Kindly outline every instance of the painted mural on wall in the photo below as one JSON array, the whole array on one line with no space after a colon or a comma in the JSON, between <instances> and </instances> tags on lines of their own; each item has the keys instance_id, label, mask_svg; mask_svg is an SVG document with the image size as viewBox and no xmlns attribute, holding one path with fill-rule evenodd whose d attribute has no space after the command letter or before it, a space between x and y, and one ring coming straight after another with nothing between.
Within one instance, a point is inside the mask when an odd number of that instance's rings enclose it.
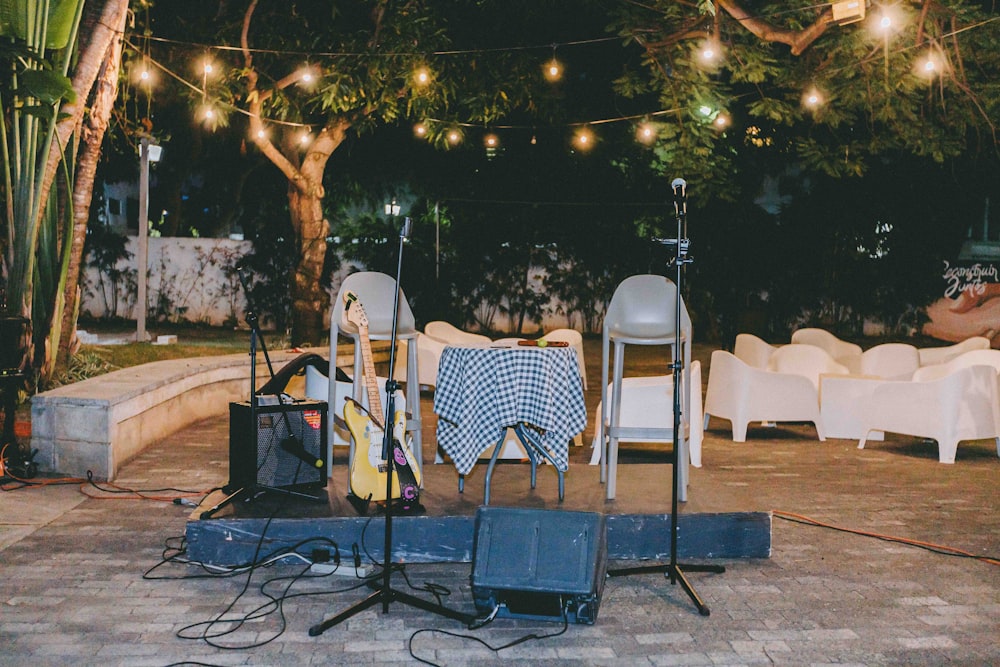
<instances>
[{"instance_id":1,"label":"painted mural on wall","mask_svg":"<svg viewBox=\"0 0 1000 667\"><path fill-rule=\"evenodd\" d=\"M979 261L959 260L955 262L945 261L942 275L945 285L942 297L928 307L927 312L930 321L924 325L923 333L942 340L957 342L973 336L983 336L989 338L993 348L1000 348L1000 260L985 260Z\"/></svg>"}]
</instances>

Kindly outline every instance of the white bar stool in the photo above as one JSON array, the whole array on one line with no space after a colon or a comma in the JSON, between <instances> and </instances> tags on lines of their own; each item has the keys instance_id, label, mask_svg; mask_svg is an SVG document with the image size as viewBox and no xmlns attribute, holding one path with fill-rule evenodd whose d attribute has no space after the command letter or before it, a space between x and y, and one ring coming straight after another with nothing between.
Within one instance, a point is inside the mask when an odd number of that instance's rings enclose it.
<instances>
[{"instance_id":1,"label":"white bar stool","mask_svg":"<svg viewBox=\"0 0 1000 667\"><path fill-rule=\"evenodd\" d=\"M357 296L363 308L368 321L369 340L390 340L392 332L395 278L379 272L358 272L345 277L331 311L330 346L331 364L336 361L338 333L354 340L353 398L364 405L368 406L363 377L363 365L359 332L356 325L347 320L343 295L350 291ZM397 323L397 341L406 341L407 362L406 367L406 390L411 393L411 398L406 404L409 410L406 428L412 439L412 452L419 467L423 469L421 419L419 392L418 339L414 316L401 288L399 298L399 315ZM332 409L335 404L335 383L330 383L329 402ZM355 443L351 440L349 465L354 463ZM332 432L329 441L334 442Z\"/></svg>"},{"instance_id":2,"label":"white bar stool","mask_svg":"<svg viewBox=\"0 0 1000 667\"><path fill-rule=\"evenodd\" d=\"M604 450L601 460L601 481L606 483L606 498L615 498L619 439L636 437L621 426L620 418L625 345L670 345L672 353L668 363L673 363L673 346L677 344L675 328L677 289L673 282L663 276L647 274L628 277L617 287L606 312L602 333L602 405L597 437ZM677 456L679 479L678 500L687 500L689 409L690 380L685 370L691 367L691 321L682 299L681 308L681 338L683 362L681 395L682 433L678 435L678 449ZM642 437L664 439L673 437L672 427L661 432L657 429L643 429ZM608 376L608 366L613 360L613 369L610 384ZM611 390L610 402L607 394L609 385ZM615 351L611 355L612 342Z\"/></svg>"}]
</instances>

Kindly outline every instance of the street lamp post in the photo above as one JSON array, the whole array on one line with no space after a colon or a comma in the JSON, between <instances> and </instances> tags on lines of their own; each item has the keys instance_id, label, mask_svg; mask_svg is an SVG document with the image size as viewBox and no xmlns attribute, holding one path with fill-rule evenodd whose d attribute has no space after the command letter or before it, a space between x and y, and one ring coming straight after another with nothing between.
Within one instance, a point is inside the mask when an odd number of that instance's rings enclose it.
<instances>
[{"instance_id":1,"label":"street lamp post","mask_svg":"<svg viewBox=\"0 0 1000 667\"><path fill-rule=\"evenodd\" d=\"M146 330L147 298L148 238L149 162L158 162L161 156L162 149L159 145L151 144L148 137L141 137L139 146L140 162L139 209L137 264L137 321L136 342L145 342L149 339Z\"/></svg>"}]
</instances>

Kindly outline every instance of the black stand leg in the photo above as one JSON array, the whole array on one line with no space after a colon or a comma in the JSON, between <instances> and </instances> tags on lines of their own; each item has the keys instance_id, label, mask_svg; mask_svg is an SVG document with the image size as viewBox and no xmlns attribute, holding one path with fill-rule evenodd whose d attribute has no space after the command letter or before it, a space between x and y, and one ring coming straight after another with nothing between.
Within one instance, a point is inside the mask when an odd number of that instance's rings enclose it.
<instances>
[{"instance_id":1,"label":"black stand leg","mask_svg":"<svg viewBox=\"0 0 1000 667\"><path fill-rule=\"evenodd\" d=\"M676 178L673 183L677 230L675 239L659 240L667 245L673 245L676 251L673 261L676 272L675 327L673 370L673 418L672 489L670 563L611 570L607 572L607 577L613 577L656 572L661 572L668 576L672 584L680 584L702 616L710 616L710 610L687 580L683 571L720 573L725 572L725 567L714 565L683 565L677 562L678 510L678 499L680 479L679 469L681 462L679 450L681 424L681 389L683 369L682 340L682 298L681 294L682 266L692 261L687 255L689 241L684 237L686 218L686 182Z\"/></svg>"},{"instance_id":2,"label":"black stand leg","mask_svg":"<svg viewBox=\"0 0 1000 667\"><path fill-rule=\"evenodd\" d=\"M400 234L392 325L390 340L390 355L386 386L386 397L382 459L386 462L385 525L384 547L381 583L373 579L368 585L377 589L373 594L348 609L309 628L309 636L317 636L334 626L381 602L383 613L388 613L391 603L398 602L470 625L475 617L394 589L391 585L392 562L393 480L395 468L393 453L393 434L391 426L395 412L394 401L398 384L393 380L396 354L400 283L402 264L403 244L409 235L410 219L406 218Z\"/></svg>"}]
</instances>

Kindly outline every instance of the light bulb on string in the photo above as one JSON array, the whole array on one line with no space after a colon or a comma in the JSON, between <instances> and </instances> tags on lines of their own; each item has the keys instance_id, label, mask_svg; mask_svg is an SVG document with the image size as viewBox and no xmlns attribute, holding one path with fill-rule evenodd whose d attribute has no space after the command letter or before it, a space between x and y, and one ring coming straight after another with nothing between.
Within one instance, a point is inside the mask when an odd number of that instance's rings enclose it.
<instances>
[{"instance_id":1,"label":"light bulb on string","mask_svg":"<svg viewBox=\"0 0 1000 667\"><path fill-rule=\"evenodd\" d=\"M413 132L416 137L422 139L427 137L428 131L427 126L423 123L418 123L413 126Z\"/></svg>"},{"instance_id":2,"label":"light bulb on string","mask_svg":"<svg viewBox=\"0 0 1000 667\"><path fill-rule=\"evenodd\" d=\"M657 137L656 127L651 122L643 122L636 127L636 140L645 145L650 145L654 143Z\"/></svg>"},{"instance_id":3,"label":"light bulb on string","mask_svg":"<svg viewBox=\"0 0 1000 667\"><path fill-rule=\"evenodd\" d=\"M816 87L811 87L803 93L801 100L802 106L809 110L816 110L822 106L824 102L824 98L821 92Z\"/></svg>"},{"instance_id":4,"label":"light bulb on string","mask_svg":"<svg viewBox=\"0 0 1000 667\"><path fill-rule=\"evenodd\" d=\"M430 70L425 67L418 67L413 74L413 82L418 87L424 87L431 83L432 77Z\"/></svg>"},{"instance_id":5,"label":"light bulb on string","mask_svg":"<svg viewBox=\"0 0 1000 667\"><path fill-rule=\"evenodd\" d=\"M550 82L557 82L562 78L564 67L556 57L555 48L553 45L552 58L543 65L543 74L546 80Z\"/></svg>"},{"instance_id":6,"label":"light bulb on string","mask_svg":"<svg viewBox=\"0 0 1000 667\"><path fill-rule=\"evenodd\" d=\"M489 133L484 136L484 145L489 149L494 149L499 147L500 143L499 137L495 134Z\"/></svg>"},{"instance_id":7,"label":"light bulb on string","mask_svg":"<svg viewBox=\"0 0 1000 667\"><path fill-rule=\"evenodd\" d=\"M574 133L573 143L578 149L585 152L591 150L595 143L595 136L592 130L588 127L581 127Z\"/></svg>"},{"instance_id":8,"label":"light bulb on string","mask_svg":"<svg viewBox=\"0 0 1000 667\"><path fill-rule=\"evenodd\" d=\"M446 136L446 140L450 146L456 146L461 144L463 138L462 134L460 130L456 128L451 128L448 132Z\"/></svg>"}]
</instances>

